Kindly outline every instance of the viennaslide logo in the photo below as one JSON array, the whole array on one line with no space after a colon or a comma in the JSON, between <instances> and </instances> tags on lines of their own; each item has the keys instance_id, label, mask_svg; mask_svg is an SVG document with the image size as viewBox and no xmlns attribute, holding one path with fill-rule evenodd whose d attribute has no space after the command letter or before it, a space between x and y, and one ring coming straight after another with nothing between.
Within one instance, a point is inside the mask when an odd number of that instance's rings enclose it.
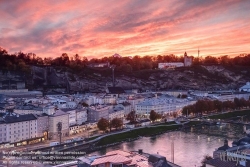
<instances>
[{"instance_id":1,"label":"viennaslide logo","mask_svg":"<svg viewBox=\"0 0 250 167\"><path fill-rule=\"evenodd\" d=\"M240 152L239 149L239 147L236 152L226 152L226 151L219 153L220 155L220 159L223 161L228 161L237 162L236 164L237 166L239 162L242 162L246 163L246 159L247 155L246 157L247 153L245 152Z\"/></svg>"}]
</instances>

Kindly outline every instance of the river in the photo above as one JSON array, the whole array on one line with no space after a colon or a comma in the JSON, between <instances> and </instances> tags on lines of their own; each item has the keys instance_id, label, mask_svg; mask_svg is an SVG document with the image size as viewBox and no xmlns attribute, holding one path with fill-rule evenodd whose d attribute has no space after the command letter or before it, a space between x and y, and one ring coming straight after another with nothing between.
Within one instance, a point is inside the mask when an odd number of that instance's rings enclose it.
<instances>
[{"instance_id":1,"label":"river","mask_svg":"<svg viewBox=\"0 0 250 167\"><path fill-rule=\"evenodd\" d=\"M93 153L90 155L102 155L109 151L120 149L120 150L131 151L136 151L139 149L143 149L143 152L150 153L159 153L167 158L167 160L172 161L171 148L171 143L173 140L174 146L174 163L175 163L183 167L196 167L200 166L203 158L206 154L212 156L215 149L223 145L225 139L228 139L230 147L233 141L245 136L243 133L243 125L238 125L228 124L224 126L217 126L219 125L211 126L191 127L184 131L178 131L166 133L158 136L152 137L144 137L135 141L123 143L115 146L109 147Z\"/></svg>"}]
</instances>

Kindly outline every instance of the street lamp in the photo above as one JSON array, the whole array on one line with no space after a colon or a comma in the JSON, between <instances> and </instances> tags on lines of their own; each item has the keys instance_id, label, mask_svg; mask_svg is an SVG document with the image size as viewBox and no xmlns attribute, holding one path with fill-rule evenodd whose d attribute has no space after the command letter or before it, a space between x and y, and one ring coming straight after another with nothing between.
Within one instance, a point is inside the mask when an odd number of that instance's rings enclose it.
<instances>
[{"instance_id":1,"label":"street lamp","mask_svg":"<svg viewBox=\"0 0 250 167\"><path fill-rule=\"evenodd\" d=\"M111 133L111 121L109 119L109 127Z\"/></svg>"},{"instance_id":2,"label":"street lamp","mask_svg":"<svg viewBox=\"0 0 250 167\"><path fill-rule=\"evenodd\" d=\"M115 81L114 76L114 72L116 65L111 65L110 68L112 69L112 73L113 83L113 87L115 87Z\"/></svg>"},{"instance_id":3,"label":"street lamp","mask_svg":"<svg viewBox=\"0 0 250 167\"><path fill-rule=\"evenodd\" d=\"M174 163L174 135L170 135L172 136L170 137L172 141L171 142L171 153L172 163Z\"/></svg>"},{"instance_id":4,"label":"street lamp","mask_svg":"<svg viewBox=\"0 0 250 167\"><path fill-rule=\"evenodd\" d=\"M60 139L60 145L61 143L62 131L61 133L62 129L62 122L58 122L57 127L58 132Z\"/></svg>"}]
</instances>

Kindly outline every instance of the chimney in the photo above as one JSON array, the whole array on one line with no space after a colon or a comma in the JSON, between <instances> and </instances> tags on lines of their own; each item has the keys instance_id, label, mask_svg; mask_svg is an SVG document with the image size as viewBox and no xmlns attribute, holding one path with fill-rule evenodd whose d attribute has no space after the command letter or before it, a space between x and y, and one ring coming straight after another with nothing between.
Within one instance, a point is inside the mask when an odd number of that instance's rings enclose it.
<instances>
[{"instance_id":1,"label":"chimney","mask_svg":"<svg viewBox=\"0 0 250 167\"><path fill-rule=\"evenodd\" d=\"M142 154L143 152L142 148L141 150L140 148L138 151L139 154Z\"/></svg>"}]
</instances>

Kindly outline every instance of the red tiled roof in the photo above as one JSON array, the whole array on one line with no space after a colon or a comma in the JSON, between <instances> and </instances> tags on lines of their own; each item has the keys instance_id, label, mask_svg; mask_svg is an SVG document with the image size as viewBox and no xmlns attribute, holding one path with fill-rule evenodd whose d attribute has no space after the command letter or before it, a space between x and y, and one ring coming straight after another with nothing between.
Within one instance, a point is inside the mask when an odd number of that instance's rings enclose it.
<instances>
[{"instance_id":1,"label":"red tiled roof","mask_svg":"<svg viewBox=\"0 0 250 167\"><path fill-rule=\"evenodd\" d=\"M132 160L124 156L115 154L116 155L109 155L101 157L96 159L92 162L91 166L94 165L109 163L118 163L127 164L131 162Z\"/></svg>"},{"instance_id":2,"label":"red tiled roof","mask_svg":"<svg viewBox=\"0 0 250 167\"><path fill-rule=\"evenodd\" d=\"M107 155L118 154L123 156L127 156L126 157L131 155L131 153L129 152L118 150L113 150L115 151L111 151L105 154Z\"/></svg>"}]
</instances>

